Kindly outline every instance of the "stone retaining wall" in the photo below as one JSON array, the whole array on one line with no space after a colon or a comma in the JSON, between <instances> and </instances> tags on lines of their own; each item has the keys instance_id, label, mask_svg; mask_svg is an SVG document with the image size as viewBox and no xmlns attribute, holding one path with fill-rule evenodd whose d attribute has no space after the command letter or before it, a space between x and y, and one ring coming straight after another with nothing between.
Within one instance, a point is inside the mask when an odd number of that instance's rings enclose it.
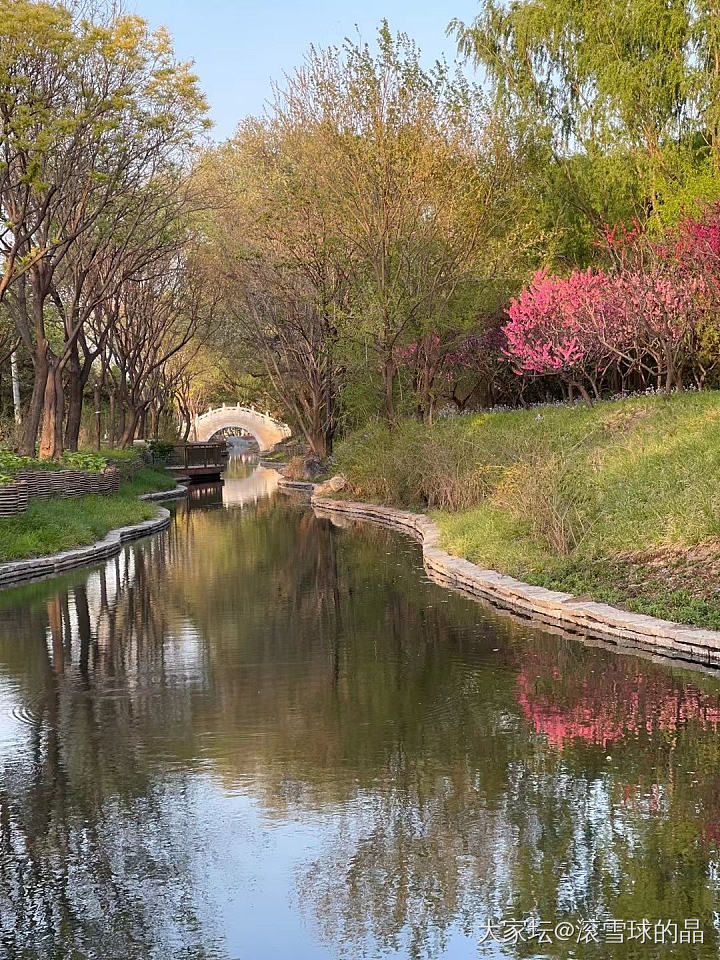
<instances>
[{"instance_id":1,"label":"stone retaining wall","mask_svg":"<svg viewBox=\"0 0 720 960\"><path fill-rule=\"evenodd\" d=\"M315 487L314 483L306 481L298 481L290 480L283 477L278 481L278 486L280 490L286 490L298 491L310 494L312 493ZM273 467L272 469L277 469Z\"/></svg>"},{"instance_id":2,"label":"stone retaining wall","mask_svg":"<svg viewBox=\"0 0 720 960\"><path fill-rule=\"evenodd\" d=\"M708 665L720 666L720 632L687 626L619 609L605 604L575 599L573 595L530 585L491 570L485 570L465 559L452 556L439 547L440 532L435 523L426 516L384 506L313 496L311 502L319 515L341 515L361 521L370 521L403 531L422 543L424 565L434 581L474 597L488 599L523 615L583 636L593 637L652 653Z\"/></svg>"},{"instance_id":3,"label":"stone retaining wall","mask_svg":"<svg viewBox=\"0 0 720 960\"><path fill-rule=\"evenodd\" d=\"M188 496L189 491L187 486L183 485L179 485L175 487L167 490L144 494L139 496L139 499L143 501L159 501L173 499L179 499Z\"/></svg>"}]
</instances>

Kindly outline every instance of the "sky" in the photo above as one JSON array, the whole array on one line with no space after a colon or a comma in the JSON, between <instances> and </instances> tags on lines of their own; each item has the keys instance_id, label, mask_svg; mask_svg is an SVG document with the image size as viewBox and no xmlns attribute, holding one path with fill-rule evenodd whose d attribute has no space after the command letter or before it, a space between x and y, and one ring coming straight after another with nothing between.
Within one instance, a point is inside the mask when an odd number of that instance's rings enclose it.
<instances>
[{"instance_id":1,"label":"sky","mask_svg":"<svg viewBox=\"0 0 720 960\"><path fill-rule=\"evenodd\" d=\"M283 75L301 63L305 52L311 44L322 46L341 43L346 36L356 37L358 28L362 40L373 41L380 20L387 18L393 32L405 31L416 41L428 65L443 54L451 62L455 57L455 43L444 35L448 22L454 18L472 22L479 9L478 0L354 0L344 3L334 0L162 0L129 0L125 8L144 17L154 26L165 25L174 37L176 53L181 60L193 60L204 91L209 101L214 125L213 136L219 140L230 137L243 117L261 113L271 94L271 81L281 81Z\"/></svg>"}]
</instances>

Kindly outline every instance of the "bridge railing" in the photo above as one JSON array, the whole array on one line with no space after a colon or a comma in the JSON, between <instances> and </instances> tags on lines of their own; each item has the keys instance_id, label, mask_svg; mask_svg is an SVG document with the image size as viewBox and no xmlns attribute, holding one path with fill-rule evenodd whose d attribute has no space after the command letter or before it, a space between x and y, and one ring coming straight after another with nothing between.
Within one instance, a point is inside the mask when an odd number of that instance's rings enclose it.
<instances>
[{"instance_id":1,"label":"bridge railing","mask_svg":"<svg viewBox=\"0 0 720 960\"><path fill-rule=\"evenodd\" d=\"M239 403L235 405L224 404L216 408L210 408L195 419L198 421L213 414L229 410L234 410L260 418L260 419L268 421L281 428L287 428L287 424L273 417L267 412L264 413L252 407L243 406Z\"/></svg>"}]
</instances>

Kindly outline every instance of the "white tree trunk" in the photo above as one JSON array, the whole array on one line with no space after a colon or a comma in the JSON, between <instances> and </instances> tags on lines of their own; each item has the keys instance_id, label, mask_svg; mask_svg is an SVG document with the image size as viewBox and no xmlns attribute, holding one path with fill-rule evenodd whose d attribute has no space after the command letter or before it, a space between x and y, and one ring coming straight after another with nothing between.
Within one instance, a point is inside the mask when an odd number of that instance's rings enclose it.
<instances>
[{"instance_id":1,"label":"white tree trunk","mask_svg":"<svg viewBox=\"0 0 720 960\"><path fill-rule=\"evenodd\" d=\"M22 421L22 417L20 391L19 380L17 356L17 351L13 351L11 355L11 373L12 389L14 412L14 416L16 424L20 425Z\"/></svg>"}]
</instances>

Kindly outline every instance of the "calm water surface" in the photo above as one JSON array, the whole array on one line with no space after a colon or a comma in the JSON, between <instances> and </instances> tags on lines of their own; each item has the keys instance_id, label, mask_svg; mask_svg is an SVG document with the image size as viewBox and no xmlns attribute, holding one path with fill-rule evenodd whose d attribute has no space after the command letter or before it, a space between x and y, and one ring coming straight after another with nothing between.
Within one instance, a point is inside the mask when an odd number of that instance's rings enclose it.
<instances>
[{"instance_id":1,"label":"calm water surface","mask_svg":"<svg viewBox=\"0 0 720 960\"><path fill-rule=\"evenodd\" d=\"M717 957L720 862L720 683L715 677L585 646L458 597L427 581L416 544L379 528L334 526L298 501L275 492L276 475L238 457L224 487L196 490L167 533L131 547L104 567L0 593L0 956L11 958L241 958L245 960L331 960L335 958L610 957ZM513 945L510 920L533 917L550 925L596 920L602 925L598 942L552 941L526 933ZM639 923L699 918L703 944L657 944ZM625 921L622 946L608 942L608 920ZM489 917L496 918L498 936L479 947Z\"/></svg>"}]
</instances>

